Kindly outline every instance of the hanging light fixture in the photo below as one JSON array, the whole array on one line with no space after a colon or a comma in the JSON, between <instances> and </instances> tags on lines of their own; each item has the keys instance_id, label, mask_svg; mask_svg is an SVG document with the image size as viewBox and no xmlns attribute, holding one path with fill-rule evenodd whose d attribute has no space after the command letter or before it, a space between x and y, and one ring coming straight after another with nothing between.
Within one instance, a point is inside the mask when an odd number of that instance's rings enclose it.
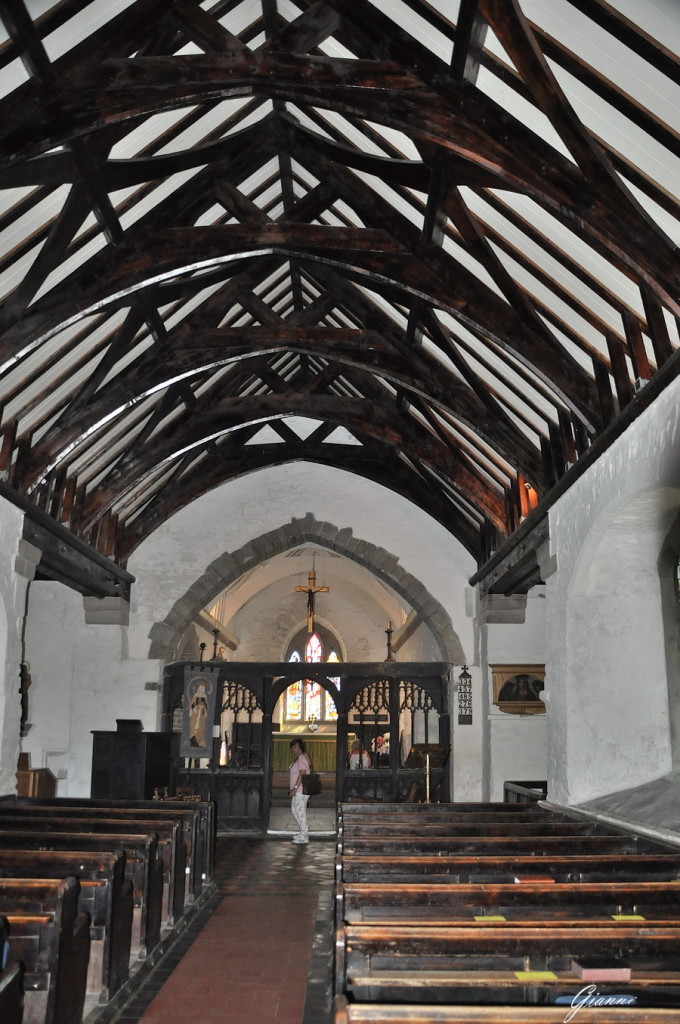
<instances>
[{"instance_id":1,"label":"hanging light fixture","mask_svg":"<svg viewBox=\"0 0 680 1024\"><path fill-rule=\"evenodd\" d=\"M458 725L473 725L472 704L472 677L465 664L458 678Z\"/></svg>"}]
</instances>

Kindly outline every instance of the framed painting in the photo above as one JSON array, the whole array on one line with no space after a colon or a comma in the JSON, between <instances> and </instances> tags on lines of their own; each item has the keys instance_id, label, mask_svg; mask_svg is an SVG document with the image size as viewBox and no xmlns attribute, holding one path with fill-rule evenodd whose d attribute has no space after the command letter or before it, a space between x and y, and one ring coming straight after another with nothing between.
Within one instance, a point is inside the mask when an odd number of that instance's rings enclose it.
<instances>
[{"instance_id":1,"label":"framed painting","mask_svg":"<svg viewBox=\"0 0 680 1024\"><path fill-rule=\"evenodd\" d=\"M544 714L546 709L539 695L544 688L545 665L516 665L491 665L493 688L493 703L503 712L508 714L529 715Z\"/></svg>"}]
</instances>

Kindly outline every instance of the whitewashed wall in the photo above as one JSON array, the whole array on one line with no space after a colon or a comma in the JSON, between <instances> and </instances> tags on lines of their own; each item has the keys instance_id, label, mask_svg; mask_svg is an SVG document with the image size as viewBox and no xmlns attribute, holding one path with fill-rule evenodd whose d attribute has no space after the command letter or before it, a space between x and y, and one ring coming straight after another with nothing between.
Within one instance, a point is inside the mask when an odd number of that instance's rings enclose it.
<instances>
[{"instance_id":1,"label":"whitewashed wall","mask_svg":"<svg viewBox=\"0 0 680 1024\"><path fill-rule=\"evenodd\" d=\"M128 568L137 577L130 631L130 653L143 658L149 649L149 632L155 621L162 621L174 603L221 552L237 550L249 540L311 512L318 521L330 522L340 529L351 526L354 536L396 554L402 567L415 576L446 609L466 651L472 651L472 626L465 614L464 591L469 576L476 568L470 556L440 525L403 498L350 473L303 463L297 463L256 472L210 492L166 522L131 557Z\"/></svg>"},{"instance_id":2,"label":"whitewashed wall","mask_svg":"<svg viewBox=\"0 0 680 1024\"><path fill-rule=\"evenodd\" d=\"M146 731L157 728L157 693L143 688L147 680L153 681L158 669L146 659L135 661L126 657L126 628L119 625L86 625L82 596L57 583L39 582L31 585L26 635L26 655L31 667L32 684L29 693L30 720L34 723L21 748L30 754L32 768L47 767L59 778L58 796L90 796L92 730L116 730L116 718L140 719Z\"/></svg>"},{"instance_id":3,"label":"whitewashed wall","mask_svg":"<svg viewBox=\"0 0 680 1024\"><path fill-rule=\"evenodd\" d=\"M680 381L676 380L631 426L555 506L550 515L551 550L557 556L558 572L548 580L548 655L549 794L558 803L577 803L656 779L669 770L672 762L668 716L668 694L657 561L660 548L680 505Z\"/></svg>"},{"instance_id":4,"label":"whitewashed wall","mask_svg":"<svg viewBox=\"0 0 680 1024\"><path fill-rule=\"evenodd\" d=\"M488 771L491 764L493 798L505 777L539 776L541 741L534 733L527 742L527 729L541 729L534 722L512 731L502 722L498 739L484 726L490 716L486 662L480 661L468 580L475 567L469 555L435 522L401 498L350 474L299 464L260 472L214 490L165 524L136 551L128 566L138 580L133 588L130 627L85 624L82 597L55 584L39 583L32 588L26 644L33 680L30 717L36 724L24 743L35 767L46 765L61 777L59 795L88 795L90 782L91 732L95 729L115 729L116 718L141 718L146 730L157 728L158 694L143 685L161 679L162 665L148 660L149 632L220 553L238 549L251 539L311 512L318 521L329 521L339 528L351 527L355 536L397 555L401 566L416 577L448 612L473 675L473 726L457 726L455 697L452 692L454 795L459 800L483 799L488 791ZM485 641L494 661L542 661L542 602L530 604L525 625L494 626ZM347 657L378 659L384 651L383 623L377 619L358 628L348 607L344 635L355 639ZM440 657L428 629L421 627L409 640L399 656L415 660ZM265 618L253 621L239 656L254 652L273 631ZM278 658L281 651L272 649L270 655ZM365 649L357 640L366 636Z\"/></svg>"},{"instance_id":5,"label":"whitewashed wall","mask_svg":"<svg viewBox=\"0 0 680 1024\"><path fill-rule=\"evenodd\" d=\"M483 676L479 666L469 665L468 669L472 677L472 724L458 725L456 689L461 667L457 667L453 674L452 687L453 693L452 697L453 705L451 718L453 766L453 778L452 799L456 801L479 801L485 799L484 734L484 700L482 680Z\"/></svg>"},{"instance_id":6,"label":"whitewashed wall","mask_svg":"<svg viewBox=\"0 0 680 1024\"><path fill-rule=\"evenodd\" d=\"M116 729L116 718L140 718L148 731L158 726L158 692L145 689L145 683L160 681L163 666L148 660L149 632L221 552L238 549L250 539L311 511L318 520L352 527L355 536L395 553L405 569L413 574L447 610L466 650L473 651L472 619L465 613L464 589L475 566L465 550L436 523L407 502L356 476L320 467L293 465L252 475L211 492L163 526L138 549L128 567L138 580L133 587L129 628L117 625L87 625L81 596L57 584L41 582L32 585L26 634L27 658L31 665L30 718L35 725L22 744L34 767L48 767L60 777L59 795L89 795L93 729ZM15 632L23 609L23 586L17 584L7 559L5 604L16 590L12 614ZM18 691L8 727L15 747L7 759L13 773L18 756ZM366 658L382 656L384 635L376 622L366 645ZM409 657L422 657L432 644L425 629L409 640ZM16 537L20 534L21 515L8 506ZM358 644L354 656L364 656ZM19 657L15 654L17 679ZM365 628L356 635L368 635Z\"/></svg>"},{"instance_id":7,"label":"whitewashed wall","mask_svg":"<svg viewBox=\"0 0 680 1024\"><path fill-rule=\"evenodd\" d=\"M288 594L238 630L239 646L232 656L234 660L278 661L282 658L290 636L295 634L304 622L305 599L298 595ZM332 615L317 615L317 622L328 624L345 642L345 661L381 661L385 656L385 623L358 606L347 596L334 595L332 602Z\"/></svg>"},{"instance_id":8,"label":"whitewashed wall","mask_svg":"<svg viewBox=\"0 0 680 1024\"><path fill-rule=\"evenodd\" d=\"M130 651L140 658L149 648L149 632L155 621L162 621L174 603L221 552L237 550L249 540L312 512L317 521L328 521L340 529L351 527L354 536L398 556L400 565L420 581L448 613L471 664L474 658L473 619L466 608L465 594L475 563L465 551L441 526L404 499L354 475L320 466L294 464L255 473L210 492L162 526L133 555L128 568L137 576L130 633ZM347 657L362 660L380 660L384 655L384 622L355 622L348 608L344 639L348 644ZM481 742L465 733L456 762L461 799L479 799L481 791ZM261 644L273 657L281 656L277 644L271 642L271 628L263 620L252 626L253 636L239 635L243 647L235 656L241 658ZM434 649L430 632L421 628L399 655L417 660L428 655L440 661L441 653Z\"/></svg>"},{"instance_id":9,"label":"whitewashed wall","mask_svg":"<svg viewBox=\"0 0 680 1024\"><path fill-rule=\"evenodd\" d=\"M506 714L493 704L493 685L490 666L486 678L488 729L488 743L489 799L503 800L503 783L507 780L542 780L547 778L548 760L546 715L519 716ZM491 623L486 628L485 646L487 665L508 664L546 664L546 601L545 586L532 588L527 597L524 621L515 623Z\"/></svg>"},{"instance_id":10,"label":"whitewashed wall","mask_svg":"<svg viewBox=\"0 0 680 1024\"><path fill-rule=\"evenodd\" d=\"M0 669L2 676L0 683L0 793L15 792L17 763L20 750L20 729L21 711L19 686L22 655L21 642L21 633L24 616L25 595L28 579L16 573L16 562L20 546L23 527L23 515L17 508L0 498Z\"/></svg>"}]
</instances>

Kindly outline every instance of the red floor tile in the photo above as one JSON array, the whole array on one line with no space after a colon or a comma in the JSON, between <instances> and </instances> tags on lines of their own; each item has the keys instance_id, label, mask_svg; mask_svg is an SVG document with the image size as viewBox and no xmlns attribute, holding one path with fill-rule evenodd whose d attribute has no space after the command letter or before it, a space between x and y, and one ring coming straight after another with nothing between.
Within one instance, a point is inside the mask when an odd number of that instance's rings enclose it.
<instances>
[{"instance_id":1,"label":"red floor tile","mask_svg":"<svg viewBox=\"0 0 680 1024\"><path fill-rule=\"evenodd\" d=\"M315 896L278 895L226 896L141 1018L141 1024L198 1024L228 1024L232 1020L241 1024L301 1024L309 962L314 931L317 901Z\"/></svg>"}]
</instances>

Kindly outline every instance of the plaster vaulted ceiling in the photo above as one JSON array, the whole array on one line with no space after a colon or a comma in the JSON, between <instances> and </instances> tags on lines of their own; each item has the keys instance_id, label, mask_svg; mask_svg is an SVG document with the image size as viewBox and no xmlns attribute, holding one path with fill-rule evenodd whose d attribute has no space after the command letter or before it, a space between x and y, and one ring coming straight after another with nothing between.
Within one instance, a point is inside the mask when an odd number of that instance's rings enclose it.
<instances>
[{"instance_id":1,"label":"plaster vaulted ceiling","mask_svg":"<svg viewBox=\"0 0 680 1024\"><path fill-rule=\"evenodd\" d=\"M0 49L0 317L1 470L6 485L121 566L150 531L207 490L254 469L302 459L350 470L399 492L446 526L481 565L510 536L529 511L676 372L679 339L680 7L672 0L296 0L0 0L5 39Z\"/></svg>"},{"instance_id":2,"label":"plaster vaulted ceiling","mask_svg":"<svg viewBox=\"0 0 680 1024\"><path fill-rule=\"evenodd\" d=\"M306 594L296 592L296 587L307 587L309 570L317 572L316 585L330 588L316 599L316 619L321 622L333 622L340 608L350 608L374 628L383 629L388 620L394 623L395 633L405 623L411 608L368 569L333 551L317 546L304 545L267 559L227 588L205 609L210 616L237 638L264 615L269 615L282 606L295 608L302 623L306 613Z\"/></svg>"}]
</instances>

